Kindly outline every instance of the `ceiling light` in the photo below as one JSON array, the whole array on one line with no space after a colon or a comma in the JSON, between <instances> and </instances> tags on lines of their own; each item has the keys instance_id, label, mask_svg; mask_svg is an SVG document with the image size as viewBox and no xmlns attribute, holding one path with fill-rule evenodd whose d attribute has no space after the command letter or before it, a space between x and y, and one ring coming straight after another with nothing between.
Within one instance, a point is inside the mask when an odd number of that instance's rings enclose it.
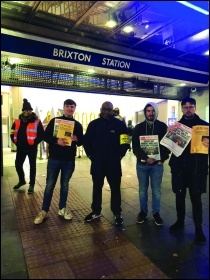
<instances>
[{"instance_id":1,"label":"ceiling light","mask_svg":"<svg viewBox=\"0 0 210 280\"><path fill-rule=\"evenodd\" d=\"M95 70L93 69L88 69L87 72L90 73L95 73Z\"/></svg>"},{"instance_id":2,"label":"ceiling light","mask_svg":"<svg viewBox=\"0 0 210 280\"><path fill-rule=\"evenodd\" d=\"M198 40L207 39L209 36L209 29L205 29L207 30L204 30L198 33L193 36L192 37L193 42L194 41Z\"/></svg>"},{"instance_id":3,"label":"ceiling light","mask_svg":"<svg viewBox=\"0 0 210 280\"><path fill-rule=\"evenodd\" d=\"M106 1L105 4L106 6L111 7L111 8L115 6L115 3L112 1Z\"/></svg>"},{"instance_id":4,"label":"ceiling light","mask_svg":"<svg viewBox=\"0 0 210 280\"><path fill-rule=\"evenodd\" d=\"M187 1L175 1L190 8L206 15L209 15L209 11L203 9L195 5L190 3Z\"/></svg>"},{"instance_id":5,"label":"ceiling light","mask_svg":"<svg viewBox=\"0 0 210 280\"><path fill-rule=\"evenodd\" d=\"M123 29L124 32L127 33L133 32L134 28L131 26L125 26Z\"/></svg>"},{"instance_id":6,"label":"ceiling light","mask_svg":"<svg viewBox=\"0 0 210 280\"><path fill-rule=\"evenodd\" d=\"M12 64L16 63L20 63L21 59L17 58L10 58L10 63Z\"/></svg>"},{"instance_id":7,"label":"ceiling light","mask_svg":"<svg viewBox=\"0 0 210 280\"><path fill-rule=\"evenodd\" d=\"M106 24L107 27L112 28L116 26L118 24L113 20L109 20Z\"/></svg>"},{"instance_id":8,"label":"ceiling light","mask_svg":"<svg viewBox=\"0 0 210 280\"><path fill-rule=\"evenodd\" d=\"M118 23L118 18L115 12L113 12L113 13L109 15L109 19L107 23L106 22L107 27L111 28L115 27Z\"/></svg>"}]
</instances>

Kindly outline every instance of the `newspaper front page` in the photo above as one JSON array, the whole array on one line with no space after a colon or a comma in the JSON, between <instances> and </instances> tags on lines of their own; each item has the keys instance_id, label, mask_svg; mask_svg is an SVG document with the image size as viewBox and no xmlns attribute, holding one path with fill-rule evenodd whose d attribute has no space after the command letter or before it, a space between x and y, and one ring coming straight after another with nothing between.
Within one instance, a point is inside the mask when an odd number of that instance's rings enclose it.
<instances>
[{"instance_id":1,"label":"newspaper front page","mask_svg":"<svg viewBox=\"0 0 210 280\"><path fill-rule=\"evenodd\" d=\"M67 120L61 119L55 119L54 128L53 136L58 138L62 138L66 140L68 144L66 145L71 146L71 142L72 142L71 138L73 134L74 129L74 125L75 123L76 122Z\"/></svg>"},{"instance_id":2,"label":"newspaper front page","mask_svg":"<svg viewBox=\"0 0 210 280\"><path fill-rule=\"evenodd\" d=\"M140 146L142 150L146 153L148 157L153 158L156 160L160 160L160 151L159 144L158 135L146 135L144 136L139 136L140 142Z\"/></svg>"},{"instance_id":3,"label":"newspaper front page","mask_svg":"<svg viewBox=\"0 0 210 280\"><path fill-rule=\"evenodd\" d=\"M190 151L191 154L199 153L204 154L208 154L209 150L208 152L209 149L202 144L202 143L205 138L209 139L209 127L207 126L197 125L192 127L192 137Z\"/></svg>"},{"instance_id":4,"label":"newspaper front page","mask_svg":"<svg viewBox=\"0 0 210 280\"><path fill-rule=\"evenodd\" d=\"M160 142L160 144L166 147L177 157L179 157L183 152L190 141L192 137L192 129L178 122L174 123L175 129L167 132Z\"/></svg>"}]
</instances>

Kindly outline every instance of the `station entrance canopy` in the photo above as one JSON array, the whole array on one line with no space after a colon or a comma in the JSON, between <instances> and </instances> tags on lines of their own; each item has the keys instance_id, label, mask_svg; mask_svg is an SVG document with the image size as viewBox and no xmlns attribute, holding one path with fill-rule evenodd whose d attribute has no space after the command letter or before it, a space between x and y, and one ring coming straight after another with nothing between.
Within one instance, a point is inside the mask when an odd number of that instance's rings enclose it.
<instances>
[{"instance_id":1,"label":"station entrance canopy","mask_svg":"<svg viewBox=\"0 0 210 280\"><path fill-rule=\"evenodd\" d=\"M91 92L95 92L135 96L140 96L158 98L168 97L173 99L176 98L182 98L186 91L182 89L178 89L170 84L173 82L180 81L189 82L195 86L207 84L208 76L204 71L169 65L144 59L107 52L66 43L17 32L2 29L1 37L2 65L2 83L23 86L41 87ZM25 63L11 63L8 59L4 60L7 55L19 57ZM87 69L98 69L97 74L94 73L88 74ZM146 79L138 79L138 74ZM164 77L165 83L161 82ZM156 82L151 81L156 78Z\"/></svg>"}]
</instances>

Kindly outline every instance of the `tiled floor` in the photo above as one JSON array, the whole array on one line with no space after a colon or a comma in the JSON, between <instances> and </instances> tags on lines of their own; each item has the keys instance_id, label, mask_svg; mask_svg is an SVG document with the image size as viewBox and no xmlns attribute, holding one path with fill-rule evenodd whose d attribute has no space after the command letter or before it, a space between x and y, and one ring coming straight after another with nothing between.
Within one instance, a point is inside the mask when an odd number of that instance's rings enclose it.
<instances>
[{"instance_id":1,"label":"tiled floor","mask_svg":"<svg viewBox=\"0 0 210 280\"><path fill-rule=\"evenodd\" d=\"M70 182L68 205L71 209L73 214L73 221L66 221L57 215L59 194L59 180L56 186L48 218L41 225L34 225L33 221L41 206L45 184L47 160L43 154L43 159L37 158L37 172L35 194L27 195L27 184L17 191L13 191L13 187L17 182L17 177L14 165L15 153L10 152L10 149L4 149L2 185L1 190L1 279L133 279L209 279L209 193L202 195L204 218L203 227L207 240L206 246L197 246L194 241L194 228L189 197L187 197L187 210L185 230L177 234L170 234L167 229L176 220L175 201L174 195L171 190L171 178L168 164L163 165L165 169L162 186L162 193L161 216L164 221L164 227L157 227L154 223L151 213L151 194L149 190L149 214L148 221L143 224L136 224L136 217L139 211L138 184L135 169L135 158L132 152L128 152L122 161L123 174L122 181L122 204L124 224L121 228L115 227L113 216L110 210L110 190L106 180L103 189L103 207L101 219L87 224L83 222L84 216L89 213L92 194L92 181L89 173L90 162L84 155L76 158L76 169ZM29 166L26 160L24 167L28 181Z\"/></svg>"}]
</instances>

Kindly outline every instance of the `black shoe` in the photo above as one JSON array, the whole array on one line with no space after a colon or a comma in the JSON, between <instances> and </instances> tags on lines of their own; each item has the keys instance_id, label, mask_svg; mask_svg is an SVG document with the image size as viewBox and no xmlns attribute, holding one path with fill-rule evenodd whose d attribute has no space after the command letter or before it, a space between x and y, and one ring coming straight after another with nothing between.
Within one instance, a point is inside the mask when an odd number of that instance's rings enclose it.
<instances>
[{"instance_id":1,"label":"black shoe","mask_svg":"<svg viewBox=\"0 0 210 280\"><path fill-rule=\"evenodd\" d=\"M115 225L119 226L123 224L123 219L121 215L119 214L120 215L116 215L115 218Z\"/></svg>"},{"instance_id":2,"label":"black shoe","mask_svg":"<svg viewBox=\"0 0 210 280\"><path fill-rule=\"evenodd\" d=\"M202 228L198 228L200 229L196 229L195 232L195 240L198 245L205 245L206 243L206 238L203 232Z\"/></svg>"},{"instance_id":3,"label":"black shoe","mask_svg":"<svg viewBox=\"0 0 210 280\"><path fill-rule=\"evenodd\" d=\"M184 228L184 222L177 220L176 223L171 226L170 225L169 232L173 232L171 233L178 231L179 230L183 230Z\"/></svg>"},{"instance_id":4,"label":"black shoe","mask_svg":"<svg viewBox=\"0 0 210 280\"><path fill-rule=\"evenodd\" d=\"M34 186L32 186L30 185L28 190L28 194L32 194L34 191Z\"/></svg>"},{"instance_id":5,"label":"black shoe","mask_svg":"<svg viewBox=\"0 0 210 280\"><path fill-rule=\"evenodd\" d=\"M155 224L159 226L163 226L163 221L158 212L153 215L153 216Z\"/></svg>"},{"instance_id":6,"label":"black shoe","mask_svg":"<svg viewBox=\"0 0 210 280\"><path fill-rule=\"evenodd\" d=\"M85 222L89 222L93 220L101 217L101 214L96 214L93 212L91 212L91 213L87 215L84 219Z\"/></svg>"},{"instance_id":7,"label":"black shoe","mask_svg":"<svg viewBox=\"0 0 210 280\"><path fill-rule=\"evenodd\" d=\"M20 188L22 186L26 184L26 181L22 181L24 182L20 182L13 187L14 190L16 190Z\"/></svg>"},{"instance_id":8,"label":"black shoe","mask_svg":"<svg viewBox=\"0 0 210 280\"><path fill-rule=\"evenodd\" d=\"M147 217L147 213L146 213L143 211L142 211L138 214L137 218L136 223L144 223L146 221Z\"/></svg>"}]
</instances>

